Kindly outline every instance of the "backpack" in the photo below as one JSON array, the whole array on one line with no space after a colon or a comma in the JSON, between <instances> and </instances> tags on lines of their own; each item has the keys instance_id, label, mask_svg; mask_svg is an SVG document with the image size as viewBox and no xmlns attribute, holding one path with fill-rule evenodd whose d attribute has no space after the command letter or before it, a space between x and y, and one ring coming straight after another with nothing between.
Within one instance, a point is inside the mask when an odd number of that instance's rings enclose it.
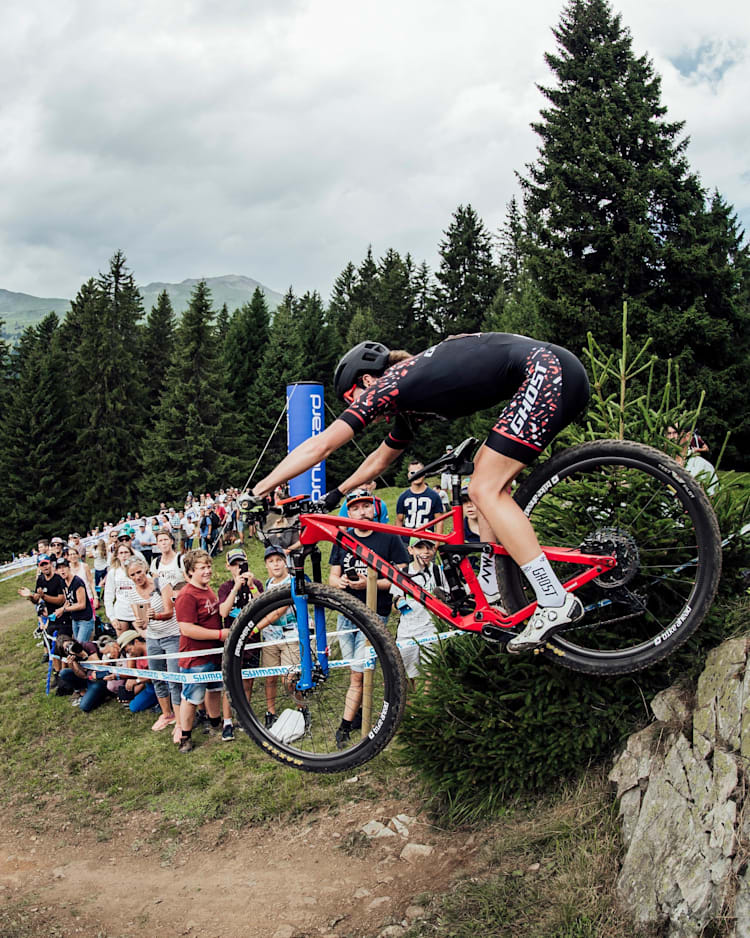
<instances>
[{"instance_id":1,"label":"backpack","mask_svg":"<svg viewBox=\"0 0 750 938\"><path fill-rule=\"evenodd\" d=\"M304 736L305 730L305 723L304 716L300 710L288 708L285 709L269 731L271 735L275 736L280 742L288 744Z\"/></svg>"}]
</instances>

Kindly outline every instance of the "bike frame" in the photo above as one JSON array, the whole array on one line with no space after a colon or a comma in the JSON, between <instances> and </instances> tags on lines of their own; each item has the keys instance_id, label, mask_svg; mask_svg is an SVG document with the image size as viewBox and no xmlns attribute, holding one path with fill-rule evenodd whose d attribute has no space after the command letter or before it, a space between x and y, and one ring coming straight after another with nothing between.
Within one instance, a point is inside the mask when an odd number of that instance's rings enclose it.
<instances>
[{"instance_id":1,"label":"bike frame","mask_svg":"<svg viewBox=\"0 0 750 938\"><path fill-rule=\"evenodd\" d=\"M457 504L449 511L418 528L412 529L366 520L357 520L355 528L410 537L416 536L439 545L453 545L462 549L458 566L476 604L474 611L468 614L462 614L415 583L408 574L397 569L345 530L354 526L351 518L330 515L304 514L300 516L301 527L300 542L304 547L310 547L322 541L330 541L356 556L381 576L393 583L443 621L462 631L481 632L487 625L506 630L512 630L533 613L537 604L532 602L512 614L505 614L488 603L468 557L469 552L484 552L508 557L508 551L500 545L492 543L465 544L462 505ZM570 563L590 568L563 583L565 591L574 591L617 565L614 556L586 554L572 548L542 547L541 548L550 560ZM453 531L449 534L439 534L430 529L447 518L453 518ZM304 595L304 585L298 575L295 593Z\"/></svg>"}]
</instances>

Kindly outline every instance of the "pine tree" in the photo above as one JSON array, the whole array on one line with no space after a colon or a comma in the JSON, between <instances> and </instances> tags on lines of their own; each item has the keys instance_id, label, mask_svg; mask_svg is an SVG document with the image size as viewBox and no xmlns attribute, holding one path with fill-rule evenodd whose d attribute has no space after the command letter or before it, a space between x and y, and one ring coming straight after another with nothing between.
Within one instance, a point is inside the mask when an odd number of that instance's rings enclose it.
<instances>
[{"instance_id":1,"label":"pine tree","mask_svg":"<svg viewBox=\"0 0 750 938\"><path fill-rule=\"evenodd\" d=\"M295 326L302 373L302 380L319 382L325 386L330 386L334 369L338 359L335 346L331 339L331 330L326 317L326 312L320 296L317 291L305 293L295 304L294 309Z\"/></svg>"},{"instance_id":2,"label":"pine tree","mask_svg":"<svg viewBox=\"0 0 750 938\"><path fill-rule=\"evenodd\" d=\"M331 337L336 353L336 359L340 358L347 348L345 340L356 310L355 295L358 279L356 269L353 262L349 262L335 280L328 308L328 320L331 327Z\"/></svg>"},{"instance_id":3,"label":"pine tree","mask_svg":"<svg viewBox=\"0 0 750 938\"><path fill-rule=\"evenodd\" d=\"M227 412L226 394L223 380L224 370L219 354L210 291L204 281L199 281L193 289L188 306L177 329L175 348L167 375L167 385L161 400L154 428L149 432L144 449L145 471L142 486L144 494L153 504L165 499L180 501L188 490L204 491L224 482L227 455L236 441L236 435L224 416Z\"/></svg>"},{"instance_id":4,"label":"pine tree","mask_svg":"<svg viewBox=\"0 0 750 938\"><path fill-rule=\"evenodd\" d=\"M70 432L72 405L60 376L65 373L64 357L58 340L60 327L56 314L50 313L37 325L25 329L13 354L12 366L15 376L5 416L5 438L0 462L4 487L11 493L0 530L0 549L3 553L31 548L38 537L62 533L63 529L80 516L78 499L73 497L72 469L76 460L83 458L76 436Z\"/></svg>"},{"instance_id":5,"label":"pine tree","mask_svg":"<svg viewBox=\"0 0 750 938\"><path fill-rule=\"evenodd\" d=\"M490 236L481 220L472 207L459 205L440 245L440 266L436 276L439 284L436 293L436 318L440 339L453 334L479 331L483 319L499 287L498 271L492 259L492 249Z\"/></svg>"},{"instance_id":6,"label":"pine tree","mask_svg":"<svg viewBox=\"0 0 750 938\"><path fill-rule=\"evenodd\" d=\"M411 277L414 300L414 313L411 328L406 331L402 345L408 350L417 352L427 348L437 340L437 331L435 325L435 309L436 303L434 286L427 262L422 262L416 269L412 269ZM411 269L411 258L407 254L407 260Z\"/></svg>"},{"instance_id":7,"label":"pine tree","mask_svg":"<svg viewBox=\"0 0 750 938\"><path fill-rule=\"evenodd\" d=\"M666 109L660 102L660 82L646 56L635 57L630 34L605 0L570 0L554 33L559 52L544 57L557 79L557 86L541 88L551 105L541 111L542 120L532 125L541 139L538 162L528 167L529 177L521 179L531 234L529 268L542 294L542 315L559 343L579 351L589 328L604 345L617 346L622 300L628 300L634 335L641 338L647 330L647 309L657 305L664 264L671 252L684 250L683 220L703 212L702 194L696 177L689 172L684 152L688 141L678 139L684 124L665 120Z\"/></svg>"},{"instance_id":8,"label":"pine tree","mask_svg":"<svg viewBox=\"0 0 750 938\"><path fill-rule=\"evenodd\" d=\"M172 356L175 341L176 319L169 294L165 289L159 295L156 302L147 317L143 331L142 352L151 414L155 415L162 394L165 388L167 372ZM151 418L148 425L154 422Z\"/></svg>"},{"instance_id":9,"label":"pine tree","mask_svg":"<svg viewBox=\"0 0 750 938\"><path fill-rule=\"evenodd\" d=\"M374 309L377 326L376 338L391 348L401 348L411 340L413 330L415 295L409 268L398 252L389 248L379 262L374 299Z\"/></svg>"},{"instance_id":10,"label":"pine tree","mask_svg":"<svg viewBox=\"0 0 750 938\"><path fill-rule=\"evenodd\" d=\"M223 346L223 356L225 364L230 403L236 413L244 419L251 417L250 411L253 389L269 338L270 316L265 296L257 286L250 301L233 312L229 322Z\"/></svg>"},{"instance_id":11,"label":"pine tree","mask_svg":"<svg viewBox=\"0 0 750 938\"><path fill-rule=\"evenodd\" d=\"M217 316L215 327L217 341L219 345L219 348L222 348L225 342L229 324L230 316L226 302L224 302Z\"/></svg>"},{"instance_id":12,"label":"pine tree","mask_svg":"<svg viewBox=\"0 0 750 938\"><path fill-rule=\"evenodd\" d=\"M75 414L79 429L76 438L77 449L87 457L77 462L75 478L80 523L102 522L136 503L144 435L148 414L146 378L141 352L142 346L141 333L142 301L122 251L117 251L111 259L107 271L83 285L62 326L61 343L66 350L75 397Z\"/></svg>"},{"instance_id":13,"label":"pine tree","mask_svg":"<svg viewBox=\"0 0 750 938\"><path fill-rule=\"evenodd\" d=\"M375 309L377 291L378 269L372 253L372 246L369 245L364 259L357 270L357 277L352 296L354 308L367 309Z\"/></svg>"},{"instance_id":14,"label":"pine tree","mask_svg":"<svg viewBox=\"0 0 750 938\"><path fill-rule=\"evenodd\" d=\"M298 301L290 288L275 313L269 337L253 388L250 411L253 416L250 429L255 444L247 454L246 464L248 473L252 469L276 426L276 430L254 479L256 481L269 471L286 453L286 426L283 418L277 425L277 421L285 405L287 384L307 379L299 348L296 315Z\"/></svg>"}]
</instances>

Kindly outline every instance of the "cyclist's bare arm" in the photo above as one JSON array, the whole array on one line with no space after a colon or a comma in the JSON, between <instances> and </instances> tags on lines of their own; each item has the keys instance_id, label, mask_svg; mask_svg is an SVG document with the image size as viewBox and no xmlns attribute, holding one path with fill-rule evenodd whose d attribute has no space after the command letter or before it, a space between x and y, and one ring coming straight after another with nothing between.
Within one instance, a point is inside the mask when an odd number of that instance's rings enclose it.
<instances>
[{"instance_id":1,"label":"cyclist's bare arm","mask_svg":"<svg viewBox=\"0 0 750 938\"><path fill-rule=\"evenodd\" d=\"M351 476L338 486L339 490L343 493L348 492L369 482L386 469L402 454L402 450L392 448L384 442L364 460Z\"/></svg>"},{"instance_id":2,"label":"cyclist's bare arm","mask_svg":"<svg viewBox=\"0 0 750 938\"><path fill-rule=\"evenodd\" d=\"M257 496L268 494L278 485L300 474L318 463L353 438L354 432L344 421L337 419L319 435L310 438L299 445L264 479L254 487L253 494ZM345 493L372 480L401 455L401 451L382 443L379 447L368 456L351 476L338 486L340 492Z\"/></svg>"},{"instance_id":3,"label":"cyclist's bare arm","mask_svg":"<svg viewBox=\"0 0 750 938\"><path fill-rule=\"evenodd\" d=\"M299 445L289 454L262 480L253 489L253 495L260 496L268 494L281 484L311 468L354 437L354 431L345 423L338 418L320 434L309 438Z\"/></svg>"}]
</instances>

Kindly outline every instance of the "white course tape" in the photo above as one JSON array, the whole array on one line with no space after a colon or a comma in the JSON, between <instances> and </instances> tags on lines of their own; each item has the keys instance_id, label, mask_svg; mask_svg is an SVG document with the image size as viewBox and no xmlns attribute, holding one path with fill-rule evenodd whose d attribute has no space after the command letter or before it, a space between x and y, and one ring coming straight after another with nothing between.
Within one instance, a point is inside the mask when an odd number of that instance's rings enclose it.
<instances>
[{"instance_id":1,"label":"white course tape","mask_svg":"<svg viewBox=\"0 0 750 938\"><path fill-rule=\"evenodd\" d=\"M133 668L112 663L92 662L80 662L82 667L96 672L143 678L159 681L184 684L217 683L223 680L222 671L189 673ZM296 671L298 666L242 668L242 679L278 676L283 676ZM427 644L469 633L456 630L441 633L434 633L420 638L407 638L396 643L399 648ZM355 665L362 665L368 669L374 669L376 665L374 649L368 648L366 658L337 660L329 661L329 668L334 669L349 668ZM222 652L220 648L191 653L190 657L201 656ZM246 651L259 650L263 645L255 643L244 646ZM188 657L188 654L178 654L151 656L160 658L177 657ZM266 646L282 644L292 644L292 641L285 640L266 644ZM145 656L137 659L128 660L144 660ZM332 635L344 633L329 633Z\"/></svg>"}]
</instances>

